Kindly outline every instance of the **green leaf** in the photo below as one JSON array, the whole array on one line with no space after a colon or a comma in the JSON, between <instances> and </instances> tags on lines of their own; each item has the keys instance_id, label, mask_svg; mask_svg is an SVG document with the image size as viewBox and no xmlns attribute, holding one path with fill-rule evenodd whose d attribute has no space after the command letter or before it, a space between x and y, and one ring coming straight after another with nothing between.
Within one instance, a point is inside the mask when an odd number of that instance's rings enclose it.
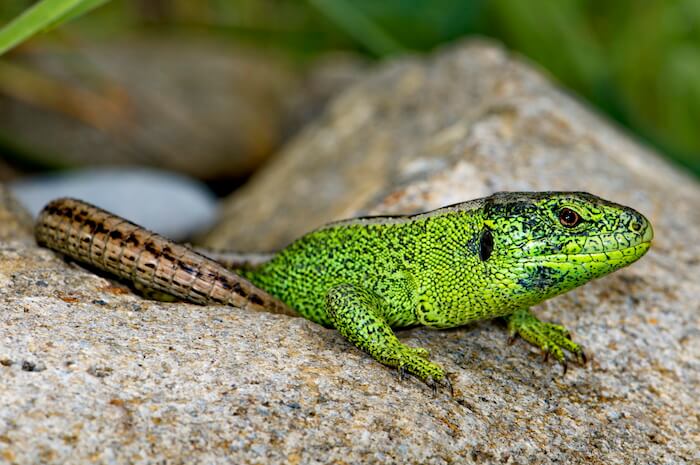
<instances>
[{"instance_id":1,"label":"green leaf","mask_svg":"<svg viewBox=\"0 0 700 465\"><path fill-rule=\"evenodd\" d=\"M63 23L68 22L108 2L110 0L82 0L77 6L61 17L48 26L48 30Z\"/></svg>"},{"instance_id":2,"label":"green leaf","mask_svg":"<svg viewBox=\"0 0 700 465\"><path fill-rule=\"evenodd\" d=\"M308 0L310 4L314 6L338 26L343 29L355 40L363 45L373 53L378 56L384 56L394 54L405 51L405 48L390 35L354 6L345 0Z\"/></svg>"},{"instance_id":3,"label":"green leaf","mask_svg":"<svg viewBox=\"0 0 700 465\"><path fill-rule=\"evenodd\" d=\"M47 30L101 5L109 0L42 0L26 10L19 16L0 30L0 55L39 32Z\"/></svg>"}]
</instances>

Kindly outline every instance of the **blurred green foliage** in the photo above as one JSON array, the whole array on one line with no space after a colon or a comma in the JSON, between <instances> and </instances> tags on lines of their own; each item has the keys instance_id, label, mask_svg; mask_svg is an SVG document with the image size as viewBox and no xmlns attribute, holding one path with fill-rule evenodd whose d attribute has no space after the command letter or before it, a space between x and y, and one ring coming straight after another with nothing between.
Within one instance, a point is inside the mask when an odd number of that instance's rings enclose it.
<instances>
[{"instance_id":1,"label":"blurred green foliage","mask_svg":"<svg viewBox=\"0 0 700 465\"><path fill-rule=\"evenodd\" d=\"M80 34L108 35L136 29L216 35L284 51L303 62L328 51L353 50L378 58L414 50L425 51L462 36L478 34L493 37L538 63L564 86L573 90L674 160L700 175L700 1L696 0L536 0L304 0L132 0L111 3L90 13L67 28ZM5 0L0 6L0 18L11 18L32 2L21 0Z\"/></svg>"},{"instance_id":2,"label":"blurred green foliage","mask_svg":"<svg viewBox=\"0 0 700 465\"><path fill-rule=\"evenodd\" d=\"M0 29L0 55L39 32L44 31L80 16L104 3L109 0L41 0L25 10L5 26Z\"/></svg>"}]
</instances>

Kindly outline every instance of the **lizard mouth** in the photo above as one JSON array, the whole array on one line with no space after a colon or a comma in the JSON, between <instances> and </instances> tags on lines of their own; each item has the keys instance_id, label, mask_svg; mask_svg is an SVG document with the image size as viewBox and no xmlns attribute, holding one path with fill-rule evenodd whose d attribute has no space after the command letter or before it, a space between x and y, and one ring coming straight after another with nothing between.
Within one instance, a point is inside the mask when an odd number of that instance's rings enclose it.
<instances>
[{"instance_id":1,"label":"lizard mouth","mask_svg":"<svg viewBox=\"0 0 700 465\"><path fill-rule=\"evenodd\" d=\"M553 254L539 257L527 261L540 263L544 262L555 263L575 263L579 264L594 263L607 263L612 264L623 263L628 264L633 262L640 258L647 252L651 245L651 240L645 240L634 245L618 249L614 249L601 252L585 252L573 254Z\"/></svg>"}]
</instances>

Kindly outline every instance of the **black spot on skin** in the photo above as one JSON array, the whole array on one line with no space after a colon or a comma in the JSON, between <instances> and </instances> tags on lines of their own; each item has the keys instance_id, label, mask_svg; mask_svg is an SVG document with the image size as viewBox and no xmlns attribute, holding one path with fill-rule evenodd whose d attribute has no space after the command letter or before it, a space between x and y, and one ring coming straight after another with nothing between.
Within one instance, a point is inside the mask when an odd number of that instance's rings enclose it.
<instances>
[{"instance_id":1,"label":"black spot on skin","mask_svg":"<svg viewBox=\"0 0 700 465\"><path fill-rule=\"evenodd\" d=\"M173 251L171 247L167 245L165 245L162 250L162 257L169 261L175 261L176 259L174 255L173 256Z\"/></svg>"},{"instance_id":2,"label":"black spot on skin","mask_svg":"<svg viewBox=\"0 0 700 465\"><path fill-rule=\"evenodd\" d=\"M63 216L64 216L72 219L73 215L73 209L70 207L66 207L68 206L61 208L60 215Z\"/></svg>"},{"instance_id":3,"label":"black spot on skin","mask_svg":"<svg viewBox=\"0 0 700 465\"><path fill-rule=\"evenodd\" d=\"M193 293L201 296L205 296L206 298L207 294L205 292L194 287L193 286L190 290L190 293Z\"/></svg>"},{"instance_id":4,"label":"black spot on skin","mask_svg":"<svg viewBox=\"0 0 700 465\"><path fill-rule=\"evenodd\" d=\"M530 290L535 289L539 290L546 289L557 283L560 278L560 273L556 270L543 266L536 266L527 278L522 278L518 280L518 284L524 288Z\"/></svg>"},{"instance_id":5,"label":"black spot on skin","mask_svg":"<svg viewBox=\"0 0 700 465\"><path fill-rule=\"evenodd\" d=\"M145 250L149 252L154 255L159 255L160 251L156 245L153 241L148 241L144 246Z\"/></svg>"},{"instance_id":6,"label":"black spot on skin","mask_svg":"<svg viewBox=\"0 0 700 465\"><path fill-rule=\"evenodd\" d=\"M131 244L135 246L139 246L140 245L140 241L139 240L134 233L132 233L126 238L125 242L128 244Z\"/></svg>"},{"instance_id":7,"label":"black spot on skin","mask_svg":"<svg viewBox=\"0 0 700 465\"><path fill-rule=\"evenodd\" d=\"M220 277L217 279L223 289L227 290L231 290L232 287L227 278L222 276L218 276Z\"/></svg>"},{"instance_id":8,"label":"black spot on skin","mask_svg":"<svg viewBox=\"0 0 700 465\"><path fill-rule=\"evenodd\" d=\"M143 265L149 268L154 269L156 268L156 264L149 262L147 263L146 263Z\"/></svg>"},{"instance_id":9,"label":"black spot on skin","mask_svg":"<svg viewBox=\"0 0 700 465\"><path fill-rule=\"evenodd\" d=\"M243 290L240 284L240 283L237 282L233 284L232 288L233 292L239 295L244 298L247 297L247 293ZM252 295L251 297L251 302L252 300Z\"/></svg>"},{"instance_id":10,"label":"black spot on skin","mask_svg":"<svg viewBox=\"0 0 700 465\"><path fill-rule=\"evenodd\" d=\"M485 261L489 259L493 251L494 243L493 236L491 232L488 228L484 228L484 230L482 231L479 243L479 257L481 261Z\"/></svg>"},{"instance_id":11,"label":"black spot on skin","mask_svg":"<svg viewBox=\"0 0 700 465\"><path fill-rule=\"evenodd\" d=\"M117 230L114 230L109 233L109 237L113 239L122 239L123 235L121 231Z\"/></svg>"},{"instance_id":12,"label":"black spot on skin","mask_svg":"<svg viewBox=\"0 0 700 465\"><path fill-rule=\"evenodd\" d=\"M105 228L103 223L97 223L97 224L93 232L96 234L106 233L108 230Z\"/></svg>"},{"instance_id":13,"label":"black spot on skin","mask_svg":"<svg viewBox=\"0 0 700 465\"><path fill-rule=\"evenodd\" d=\"M94 220L88 219L87 219L84 224L89 227L91 233L95 231L97 224Z\"/></svg>"},{"instance_id":14,"label":"black spot on skin","mask_svg":"<svg viewBox=\"0 0 700 465\"><path fill-rule=\"evenodd\" d=\"M181 261L178 263L178 267L189 274L194 274L196 270L187 264Z\"/></svg>"},{"instance_id":15,"label":"black spot on skin","mask_svg":"<svg viewBox=\"0 0 700 465\"><path fill-rule=\"evenodd\" d=\"M254 304L263 306L264 302L257 294L251 294L249 300Z\"/></svg>"}]
</instances>

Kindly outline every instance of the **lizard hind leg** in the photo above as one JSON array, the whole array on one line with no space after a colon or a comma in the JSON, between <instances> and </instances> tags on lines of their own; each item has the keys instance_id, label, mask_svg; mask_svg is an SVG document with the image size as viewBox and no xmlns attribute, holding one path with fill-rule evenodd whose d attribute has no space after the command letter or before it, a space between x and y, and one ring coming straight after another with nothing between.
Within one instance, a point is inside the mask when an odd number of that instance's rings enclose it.
<instances>
[{"instance_id":1,"label":"lizard hind leg","mask_svg":"<svg viewBox=\"0 0 700 465\"><path fill-rule=\"evenodd\" d=\"M419 378L435 390L439 384L450 385L445 372L440 366L427 359L428 351L421 348L411 348L401 343L383 317L383 310L386 304L379 296L359 286L348 284L341 284L331 289L326 296L326 309L334 326L345 338L383 364L397 368L400 374L409 373Z\"/></svg>"}]
</instances>

